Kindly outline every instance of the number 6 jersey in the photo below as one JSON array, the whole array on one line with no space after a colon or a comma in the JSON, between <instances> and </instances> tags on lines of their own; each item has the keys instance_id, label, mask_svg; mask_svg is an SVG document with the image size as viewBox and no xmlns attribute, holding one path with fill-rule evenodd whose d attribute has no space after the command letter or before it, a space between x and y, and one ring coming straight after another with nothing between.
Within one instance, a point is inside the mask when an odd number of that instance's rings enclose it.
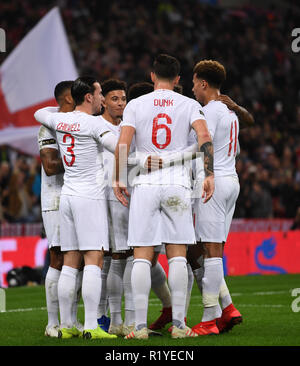
<instances>
[{"instance_id":1,"label":"number 6 jersey","mask_svg":"<svg viewBox=\"0 0 300 366\"><path fill-rule=\"evenodd\" d=\"M129 102L125 108L123 115L123 121L120 127L127 126L135 127L135 140L137 152L154 154L159 155L163 158L172 153L183 151L188 145L189 134L193 123L197 120L205 120L201 105L195 100L182 95L171 90L163 89L158 89L148 94L144 95ZM189 175L189 171L186 166L174 166L150 173L146 170L142 170L140 174L134 178L133 184L178 185L190 188L191 184Z\"/></svg>"}]
</instances>

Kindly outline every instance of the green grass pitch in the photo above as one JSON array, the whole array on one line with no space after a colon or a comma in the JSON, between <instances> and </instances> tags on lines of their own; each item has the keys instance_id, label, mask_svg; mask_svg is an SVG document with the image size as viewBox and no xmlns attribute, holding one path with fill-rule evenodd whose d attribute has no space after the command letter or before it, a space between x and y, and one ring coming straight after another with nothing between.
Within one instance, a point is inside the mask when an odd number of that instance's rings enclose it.
<instances>
[{"instance_id":1,"label":"green grass pitch","mask_svg":"<svg viewBox=\"0 0 300 366\"><path fill-rule=\"evenodd\" d=\"M297 296L293 296L292 290L300 287L300 274L294 275L244 276L225 277L232 296L233 302L243 315L243 323L233 328L231 332L215 336L204 336L193 339L172 340L167 330L168 326L162 331L164 337L152 337L147 340L125 340L121 338L114 340L86 340L78 338L67 340L49 338L44 336L44 332L47 320L44 286L10 288L6 289L6 312L0 313L0 346L81 346L85 345L94 346L213 346L300 346L300 289ZM193 290L187 320L189 327L197 324L201 319L203 308L201 304L201 296L194 282ZM151 291L149 303L148 318L149 324L160 315L161 304ZM78 314L79 320L83 322L83 306L81 301Z\"/></svg>"}]
</instances>

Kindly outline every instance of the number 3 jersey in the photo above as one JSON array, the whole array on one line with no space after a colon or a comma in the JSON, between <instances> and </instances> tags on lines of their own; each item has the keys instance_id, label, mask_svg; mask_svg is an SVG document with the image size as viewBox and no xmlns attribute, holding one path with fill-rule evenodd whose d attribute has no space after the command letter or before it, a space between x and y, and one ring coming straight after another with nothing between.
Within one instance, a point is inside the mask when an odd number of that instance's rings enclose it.
<instances>
[{"instance_id":1,"label":"number 3 jersey","mask_svg":"<svg viewBox=\"0 0 300 366\"><path fill-rule=\"evenodd\" d=\"M135 141L137 153L147 153L159 155L163 158L172 153L183 151L188 146L189 136L193 122L197 120L205 120L201 105L197 101L170 90L162 89L158 89L148 94L144 95L129 102L125 108L123 115L123 121L120 127L127 126L135 127ZM178 185L190 188L191 182L189 174L189 169L184 165L165 168L149 173L146 169L142 170L138 176L134 178L133 184Z\"/></svg>"},{"instance_id":2,"label":"number 3 jersey","mask_svg":"<svg viewBox=\"0 0 300 366\"><path fill-rule=\"evenodd\" d=\"M58 174L50 176L47 176L42 165L41 170L41 207L42 211L58 211L59 207L60 196L63 183L63 173ZM45 148L49 148L59 150L59 148L56 139L56 135L54 131L49 129L45 126L41 126L38 135L39 151Z\"/></svg>"},{"instance_id":3,"label":"number 3 jersey","mask_svg":"<svg viewBox=\"0 0 300 366\"><path fill-rule=\"evenodd\" d=\"M64 113L55 113L53 108L44 108L39 110L35 114L35 118L46 126L55 130L58 143L65 170L64 177L64 183L62 189L61 194L71 195L94 199L105 199L105 181L99 182L99 171L103 173L103 147L101 143L101 135L109 131L99 118L79 111L75 111Z\"/></svg>"}]
</instances>

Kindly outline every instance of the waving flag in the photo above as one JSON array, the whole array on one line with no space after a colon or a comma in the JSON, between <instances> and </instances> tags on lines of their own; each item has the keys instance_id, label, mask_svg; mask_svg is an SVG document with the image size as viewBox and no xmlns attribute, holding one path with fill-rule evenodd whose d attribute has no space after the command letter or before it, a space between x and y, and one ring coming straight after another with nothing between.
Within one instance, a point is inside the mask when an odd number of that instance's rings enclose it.
<instances>
[{"instance_id":1,"label":"waving flag","mask_svg":"<svg viewBox=\"0 0 300 366\"><path fill-rule=\"evenodd\" d=\"M75 80L78 75L59 10L56 6L47 13L33 29L29 32L4 61L0 67L0 145L10 145L26 153L33 154L38 154L37 140L37 132L39 127L33 116L34 112L39 108L49 105L56 105L53 92L56 84L63 80Z\"/></svg>"}]
</instances>

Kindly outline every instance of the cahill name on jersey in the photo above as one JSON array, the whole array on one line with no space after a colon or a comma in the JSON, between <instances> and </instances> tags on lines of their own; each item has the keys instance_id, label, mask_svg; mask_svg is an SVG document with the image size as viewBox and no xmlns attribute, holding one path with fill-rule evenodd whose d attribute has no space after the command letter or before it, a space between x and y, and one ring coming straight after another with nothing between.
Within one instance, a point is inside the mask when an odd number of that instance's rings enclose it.
<instances>
[{"instance_id":1,"label":"cahill name on jersey","mask_svg":"<svg viewBox=\"0 0 300 366\"><path fill-rule=\"evenodd\" d=\"M191 130L192 123L198 120L205 120L201 105L192 99L170 90L160 89L145 95L144 95L129 102L125 108L123 115L123 121L120 126L131 126L135 128L135 140L137 152L160 155L162 158L172 153L183 151L188 145L189 134ZM189 174L189 169L185 166L174 166L150 173L146 170L142 170L140 174L134 178L133 184L181 185L190 188L191 184Z\"/></svg>"},{"instance_id":2,"label":"cahill name on jersey","mask_svg":"<svg viewBox=\"0 0 300 366\"><path fill-rule=\"evenodd\" d=\"M60 153L63 161L65 171L64 176L64 183L62 189L61 194L72 195L95 199L105 199L105 185L103 181L99 183L97 179L97 172L104 172L103 163L103 147L100 141L101 135L109 130L99 118L79 111L75 111L64 113L55 113L46 111L45 117L42 122L50 128L56 130L57 141L60 149Z\"/></svg>"}]
</instances>

